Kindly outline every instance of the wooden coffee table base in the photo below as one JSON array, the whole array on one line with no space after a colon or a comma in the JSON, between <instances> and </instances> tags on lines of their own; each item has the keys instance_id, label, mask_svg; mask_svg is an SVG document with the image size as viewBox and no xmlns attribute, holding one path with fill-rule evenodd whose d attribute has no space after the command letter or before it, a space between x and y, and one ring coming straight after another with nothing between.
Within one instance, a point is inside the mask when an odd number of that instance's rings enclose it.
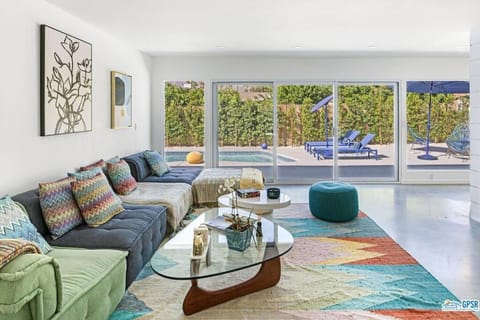
<instances>
[{"instance_id":1,"label":"wooden coffee table base","mask_svg":"<svg viewBox=\"0 0 480 320\"><path fill-rule=\"evenodd\" d=\"M276 258L263 262L259 271L253 278L239 284L223 289L212 291L205 290L199 287L196 279L191 280L192 284L190 289L184 298L183 307L183 311L187 316L214 306L248 294L274 286L279 282L281 274L281 268L280 257L276 257Z\"/></svg>"}]
</instances>

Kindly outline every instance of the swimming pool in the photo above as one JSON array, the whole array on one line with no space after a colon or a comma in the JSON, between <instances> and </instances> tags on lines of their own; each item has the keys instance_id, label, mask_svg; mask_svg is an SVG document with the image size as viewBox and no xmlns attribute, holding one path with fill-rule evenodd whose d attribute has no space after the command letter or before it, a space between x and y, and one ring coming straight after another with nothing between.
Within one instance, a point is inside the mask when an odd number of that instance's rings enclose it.
<instances>
[{"instance_id":1,"label":"swimming pool","mask_svg":"<svg viewBox=\"0 0 480 320\"><path fill-rule=\"evenodd\" d=\"M261 162L262 163L272 163L273 159L272 153L265 151L220 151L219 154L220 161L248 162L255 163ZM188 151L166 151L166 161L168 162L185 161L186 156L188 153ZM295 162L295 159L290 158L282 155L277 155L278 161L281 162Z\"/></svg>"}]
</instances>

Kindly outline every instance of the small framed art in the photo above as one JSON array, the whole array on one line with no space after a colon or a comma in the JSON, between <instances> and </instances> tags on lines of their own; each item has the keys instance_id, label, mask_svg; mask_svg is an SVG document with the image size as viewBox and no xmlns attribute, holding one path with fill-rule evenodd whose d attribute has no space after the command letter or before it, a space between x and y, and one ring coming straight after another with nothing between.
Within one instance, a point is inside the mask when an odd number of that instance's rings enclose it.
<instances>
[{"instance_id":1,"label":"small framed art","mask_svg":"<svg viewBox=\"0 0 480 320\"><path fill-rule=\"evenodd\" d=\"M132 76L116 71L112 71L111 74L111 128L115 129L132 127Z\"/></svg>"}]
</instances>

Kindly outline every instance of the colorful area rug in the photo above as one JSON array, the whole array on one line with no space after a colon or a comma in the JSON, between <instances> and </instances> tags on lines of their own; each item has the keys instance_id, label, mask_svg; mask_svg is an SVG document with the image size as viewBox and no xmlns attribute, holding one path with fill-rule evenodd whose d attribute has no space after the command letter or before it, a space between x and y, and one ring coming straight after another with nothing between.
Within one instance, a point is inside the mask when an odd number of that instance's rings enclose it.
<instances>
[{"instance_id":1,"label":"colorful area rug","mask_svg":"<svg viewBox=\"0 0 480 320\"><path fill-rule=\"evenodd\" d=\"M251 294L186 317L182 311L183 298L191 282L170 280L154 274L148 264L138 279L132 284L121 303L113 314L110 320L143 319L325 319L331 320L344 319L478 319L471 312L451 311L441 311L446 300L453 301L459 300L394 241L363 212L353 221L345 223L330 223L311 217L307 204L295 204L290 207L274 211L274 220L294 234L295 242L293 249L282 258L282 278L275 287ZM206 288L219 288L237 283L254 275L258 269L250 269L228 275L201 280L200 285Z\"/></svg>"}]
</instances>

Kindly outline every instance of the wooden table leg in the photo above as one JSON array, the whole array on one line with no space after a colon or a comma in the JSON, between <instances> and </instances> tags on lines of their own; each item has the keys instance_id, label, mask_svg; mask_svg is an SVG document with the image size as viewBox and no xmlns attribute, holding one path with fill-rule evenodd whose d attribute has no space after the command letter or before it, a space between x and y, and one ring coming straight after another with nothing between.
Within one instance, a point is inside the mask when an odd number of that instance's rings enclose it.
<instances>
[{"instance_id":1,"label":"wooden table leg","mask_svg":"<svg viewBox=\"0 0 480 320\"><path fill-rule=\"evenodd\" d=\"M208 308L251 293L274 286L280 281L281 271L280 257L276 257L276 258L263 262L259 271L254 277L244 282L227 288L213 291L205 290L199 287L196 279L191 280L192 284L190 289L184 299L183 306L183 310L186 315L190 315Z\"/></svg>"}]
</instances>

